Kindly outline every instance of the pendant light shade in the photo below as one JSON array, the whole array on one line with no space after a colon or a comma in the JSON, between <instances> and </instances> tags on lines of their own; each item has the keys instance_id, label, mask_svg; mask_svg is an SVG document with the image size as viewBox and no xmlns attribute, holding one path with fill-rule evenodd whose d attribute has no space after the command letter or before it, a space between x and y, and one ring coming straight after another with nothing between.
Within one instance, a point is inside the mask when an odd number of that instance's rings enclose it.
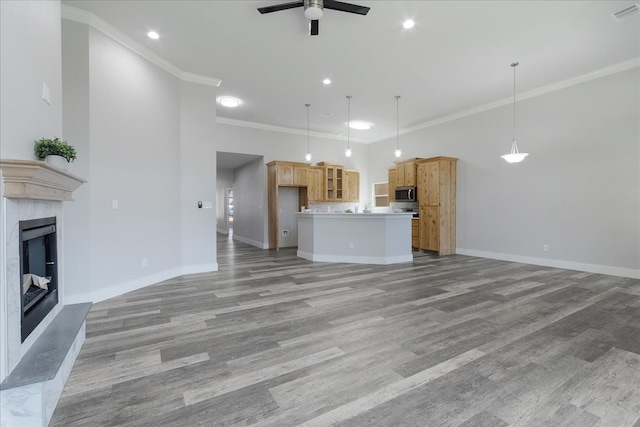
<instances>
[{"instance_id":1,"label":"pendant light shade","mask_svg":"<svg viewBox=\"0 0 640 427\"><path fill-rule=\"evenodd\" d=\"M347 157L351 157L352 155L352 151L350 147L350 123L351 125L350 116L350 104L352 96L348 95L350 96L346 96L346 97L348 101L348 110L347 131L347 148L345 152L345 156Z\"/></svg>"},{"instance_id":2,"label":"pendant light shade","mask_svg":"<svg viewBox=\"0 0 640 427\"><path fill-rule=\"evenodd\" d=\"M516 77L515 71L519 63L515 62L510 65L513 69L514 74L513 81L513 137L512 141L511 150L509 154L502 155L501 157L509 163L517 163L522 161L530 153L521 153L519 152L515 136L515 129L516 117L515 113L516 83L515 77Z\"/></svg>"},{"instance_id":3,"label":"pendant light shade","mask_svg":"<svg viewBox=\"0 0 640 427\"><path fill-rule=\"evenodd\" d=\"M397 139L396 149L394 153L394 154L396 158L400 158L402 154L399 143L399 101L400 97L398 94L396 97L395 95L397 110Z\"/></svg>"},{"instance_id":4,"label":"pendant light shade","mask_svg":"<svg viewBox=\"0 0 640 427\"><path fill-rule=\"evenodd\" d=\"M312 155L311 157L310 148L310 135L309 114L309 110L310 104L305 104L305 106L307 110L307 152L305 156L306 161L311 161Z\"/></svg>"}]
</instances>

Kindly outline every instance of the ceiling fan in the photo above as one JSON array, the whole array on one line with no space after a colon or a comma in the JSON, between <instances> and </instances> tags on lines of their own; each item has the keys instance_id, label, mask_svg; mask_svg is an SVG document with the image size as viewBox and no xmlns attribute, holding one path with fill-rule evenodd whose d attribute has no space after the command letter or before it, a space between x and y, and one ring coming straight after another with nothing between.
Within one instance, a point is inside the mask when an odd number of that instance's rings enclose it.
<instances>
[{"instance_id":1,"label":"ceiling fan","mask_svg":"<svg viewBox=\"0 0 640 427\"><path fill-rule=\"evenodd\" d=\"M319 20L323 15L323 8L363 15L365 15L369 12L370 8L353 4L332 0L304 0L302 1L296 1L270 6L258 8L258 11L262 14L274 12L304 6L304 14L310 21L310 35L318 35L319 31Z\"/></svg>"}]
</instances>

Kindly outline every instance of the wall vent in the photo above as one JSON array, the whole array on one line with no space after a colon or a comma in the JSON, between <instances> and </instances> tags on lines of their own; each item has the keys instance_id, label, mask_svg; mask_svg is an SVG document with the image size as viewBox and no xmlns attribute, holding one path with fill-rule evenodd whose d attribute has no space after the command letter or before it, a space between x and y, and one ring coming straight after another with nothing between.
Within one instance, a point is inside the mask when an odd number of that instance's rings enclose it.
<instances>
[{"instance_id":1,"label":"wall vent","mask_svg":"<svg viewBox=\"0 0 640 427\"><path fill-rule=\"evenodd\" d=\"M612 14L611 16L617 21L621 21L629 17L640 13L640 3L635 3L619 11Z\"/></svg>"}]
</instances>

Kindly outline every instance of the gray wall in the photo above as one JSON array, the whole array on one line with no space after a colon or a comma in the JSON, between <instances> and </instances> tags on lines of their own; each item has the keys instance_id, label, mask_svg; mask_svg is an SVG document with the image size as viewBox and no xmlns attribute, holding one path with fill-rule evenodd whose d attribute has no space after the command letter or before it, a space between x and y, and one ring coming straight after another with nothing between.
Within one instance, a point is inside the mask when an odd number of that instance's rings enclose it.
<instances>
[{"instance_id":1,"label":"gray wall","mask_svg":"<svg viewBox=\"0 0 640 427\"><path fill-rule=\"evenodd\" d=\"M228 189L233 189L234 177L234 171L229 169L222 169L218 168L216 176L216 220L217 232L227 234L229 226L227 211L228 204L227 197L227 193Z\"/></svg>"},{"instance_id":2,"label":"gray wall","mask_svg":"<svg viewBox=\"0 0 640 427\"><path fill-rule=\"evenodd\" d=\"M64 94L70 114L65 120L65 130L78 139L79 158L73 166L79 168L76 172L90 181L78 196L78 203L65 205L65 211L76 220L69 225L70 233L64 245L70 254L65 258L70 286L65 290L70 301L99 300L181 274L217 269L215 238L215 88L181 81L95 29L63 19L65 68ZM212 203L213 209L198 209L198 200ZM118 209L113 209L113 200L118 200Z\"/></svg>"},{"instance_id":3,"label":"gray wall","mask_svg":"<svg viewBox=\"0 0 640 427\"><path fill-rule=\"evenodd\" d=\"M459 252L484 256L638 277L640 273L640 185L639 72L637 68L518 102L516 134L521 151L531 153L521 164L508 164L498 156L509 151L512 135L512 106L505 106L400 136L404 157L427 157L439 155L458 157L457 244ZM395 142L390 140L371 145L369 172L374 181L386 181L386 169L394 161L389 154ZM543 252L543 244L549 244L549 252Z\"/></svg>"},{"instance_id":4,"label":"gray wall","mask_svg":"<svg viewBox=\"0 0 640 427\"><path fill-rule=\"evenodd\" d=\"M259 159L236 169L234 173L235 179L233 187L234 189L234 226L233 235L235 239L263 248L267 248L268 239L264 239L267 233L266 224L267 201L266 194L266 168L263 160Z\"/></svg>"}]
</instances>

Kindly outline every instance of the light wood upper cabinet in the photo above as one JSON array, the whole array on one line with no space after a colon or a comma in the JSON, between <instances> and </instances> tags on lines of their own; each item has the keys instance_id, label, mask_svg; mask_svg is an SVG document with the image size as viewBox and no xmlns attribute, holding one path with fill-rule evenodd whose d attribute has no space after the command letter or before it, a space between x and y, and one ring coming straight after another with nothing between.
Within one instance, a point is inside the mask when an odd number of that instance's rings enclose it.
<instances>
[{"instance_id":1,"label":"light wood upper cabinet","mask_svg":"<svg viewBox=\"0 0 640 427\"><path fill-rule=\"evenodd\" d=\"M308 199L309 203L322 202L324 199L323 183L324 179L324 169L320 167L310 167L308 174Z\"/></svg>"},{"instance_id":2,"label":"light wood upper cabinet","mask_svg":"<svg viewBox=\"0 0 640 427\"><path fill-rule=\"evenodd\" d=\"M437 157L423 160L417 162L417 179L420 220L419 239L420 249L435 251L441 255L454 254L456 247L456 165L457 159L448 157Z\"/></svg>"},{"instance_id":3,"label":"light wood upper cabinet","mask_svg":"<svg viewBox=\"0 0 640 427\"><path fill-rule=\"evenodd\" d=\"M395 186L398 187L404 187L405 185L405 165L404 163L400 163L396 165L396 173Z\"/></svg>"},{"instance_id":4,"label":"light wood upper cabinet","mask_svg":"<svg viewBox=\"0 0 640 427\"><path fill-rule=\"evenodd\" d=\"M303 186L309 186L309 167L305 166L293 166L293 185L298 187Z\"/></svg>"},{"instance_id":5,"label":"light wood upper cabinet","mask_svg":"<svg viewBox=\"0 0 640 427\"><path fill-rule=\"evenodd\" d=\"M344 187L344 202L359 202L359 180L360 174L356 171L344 171L344 180L345 178Z\"/></svg>"},{"instance_id":6,"label":"light wood upper cabinet","mask_svg":"<svg viewBox=\"0 0 640 427\"><path fill-rule=\"evenodd\" d=\"M389 201L391 202L395 202L395 198L396 178L396 168L390 168L388 171L388 189Z\"/></svg>"},{"instance_id":7,"label":"light wood upper cabinet","mask_svg":"<svg viewBox=\"0 0 640 427\"><path fill-rule=\"evenodd\" d=\"M276 164L277 184L279 186L289 186L293 185L293 165L289 164Z\"/></svg>"},{"instance_id":8,"label":"light wood upper cabinet","mask_svg":"<svg viewBox=\"0 0 640 427\"><path fill-rule=\"evenodd\" d=\"M394 182L396 187L412 187L417 185L416 176L416 171L417 165L416 160L420 159L411 159L413 160L401 162L396 164L396 174Z\"/></svg>"},{"instance_id":9,"label":"light wood upper cabinet","mask_svg":"<svg viewBox=\"0 0 640 427\"><path fill-rule=\"evenodd\" d=\"M344 170L343 166L339 165L328 164L324 162L321 162L317 164L324 168L324 201L331 202L344 201Z\"/></svg>"},{"instance_id":10,"label":"light wood upper cabinet","mask_svg":"<svg viewBox=\"0 0 640 427\"><path fill-rule=\"evenodd\" d=\"M405 168L404 172L405 176L405 186L416 186L416 170L417 166L415 162L412 161L410 162L405 163Z\"/></svg>"}]
</instances>

